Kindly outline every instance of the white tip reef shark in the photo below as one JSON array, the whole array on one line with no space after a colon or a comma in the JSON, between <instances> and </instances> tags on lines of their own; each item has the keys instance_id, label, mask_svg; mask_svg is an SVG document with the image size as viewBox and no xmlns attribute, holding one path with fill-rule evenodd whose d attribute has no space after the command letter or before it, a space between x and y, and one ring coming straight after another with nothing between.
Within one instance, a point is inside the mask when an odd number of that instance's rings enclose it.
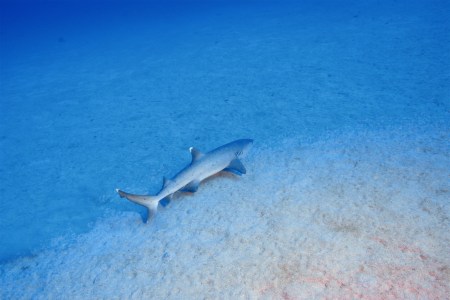
<instances>
[{"instance_id":1,"label":"white tip reef shark","mask_svg":"<svg viewBox=\"0 0 450 300\"><path fill-rule=\"evenodd\" d=\"M239 158L246 155L253 143L253 139L240 139L219 147L207 153L203 153L192 147L188 148L192 156L192 162L170 179L163 178L163 188L155 195L140 195L132 194L116 189L121 198L125 198L131 201L147 208L147 216L146 223L155 216L160 201L167 198L171 199L174 193L179 191L192 193L196 192L201 181L221 171L225 171L240 175L245 174L246 170Z\"/></svg>"}]
</instances>

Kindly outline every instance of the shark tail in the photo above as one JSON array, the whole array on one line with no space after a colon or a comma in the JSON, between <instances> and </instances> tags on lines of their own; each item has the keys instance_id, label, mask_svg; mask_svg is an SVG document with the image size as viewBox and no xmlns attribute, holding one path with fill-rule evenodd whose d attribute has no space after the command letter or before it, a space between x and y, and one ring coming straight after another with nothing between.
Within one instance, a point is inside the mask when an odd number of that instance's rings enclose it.
<instances>
[{"instance_id":1,"label":"shark tail","mask_svg":"<svg viewBox=\"0 0 450 300\"><path fill-rule=\"evenodd\" d=\"M147 217L146 222L153 219L153 218L157 212L158 204L160 199L154 196L146 195L138 195L132 194L116 189L117 194L118 193L121 198L125 198L132 202L138 204L147 208Z\"/></svg>"}]
</instances>

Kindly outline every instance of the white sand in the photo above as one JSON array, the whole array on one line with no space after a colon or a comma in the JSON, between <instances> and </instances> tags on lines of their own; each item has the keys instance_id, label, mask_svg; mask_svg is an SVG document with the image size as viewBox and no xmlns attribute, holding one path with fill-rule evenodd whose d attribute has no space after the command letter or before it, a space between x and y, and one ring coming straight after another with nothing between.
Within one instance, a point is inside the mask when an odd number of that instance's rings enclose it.
<instances>
[{"instance_id":1,"label":"white sand","mask_svg":"<svg viewBox=\"0 0 450 300\"><path fill-rule=\"evenodd\" d=\"M1 280L2 298L39 299L59 298L78 299L125 299L197 299L201 298L290 299L444 299L450 294L449 219L450 214L449 193L449 132L438 128L424 129L420 132L406 128L335 135L324 141L308 144L292 139L277 148L265 148L257 144L245 162L249 173L243 177L219 176L202 184L195 196L181 195L167 207L160 210L153 225L144 225L137 213L124 213L105 218L97 223L92 231L81 236L61 240L49 250L2 267Z\"/></svg>"},{"instance_id":2,"label":"white sand","mask_svg":"<svg viewBox=\"0 0 450 300\"><path fill-rule=\"evenodd\" d=\"M17 19L17 26L1 31L0 114L0 259L18 258L0 265L0 299L109 299L113 298L158 299L238 298L315 299L444 299L449 297L450 101L450 25L447 1L349 1L292 1L281 5L255 3L206 7L186 6L186 10L108 12L100 6L84 19L75 13L66 15L31 11L32 21ZM139 216L140 208L119 198L113 190L118 187L136 193L156 192L164 176L173 175L188 162L190 145L205 151L239 138L254 138L256 145L244 162L249 172L241 178L222 176L205 182L194 196L182 195L159 212L153 225L143 225Z\"/></svg>"},{"instance_id":3,"label":"white sand","mask_svg":"<svg viewBox=\"0 0 450 300\"><path fill-rule=\"evenodd\" d=\"M90 223L105 215L105 208L131 212L135 206L120 202L113 190L118 187L135 192L156 192L163 177L175 174L189 159L188 147L193 146L207 150L239 138L253 138L261 145L275 145L288 136L302 140L318 140L329 131L342 131L356 127L379 128L387 125L449 123L450 75L450 23L443 2L383 2L366 0L322 5L311 2L286 2L282 4L233 4L205 9L194 6L161 14L143 9L137 13L104 11L100 5L86 17L70 11L46 17L45 6L30 16L44 24L25 23L17 30L6 27L5 43L2 34L0 85L0 194L0 261L24 255L46 246L50 239L71 232L88 232Z\"/></svg>"}]
</instances>

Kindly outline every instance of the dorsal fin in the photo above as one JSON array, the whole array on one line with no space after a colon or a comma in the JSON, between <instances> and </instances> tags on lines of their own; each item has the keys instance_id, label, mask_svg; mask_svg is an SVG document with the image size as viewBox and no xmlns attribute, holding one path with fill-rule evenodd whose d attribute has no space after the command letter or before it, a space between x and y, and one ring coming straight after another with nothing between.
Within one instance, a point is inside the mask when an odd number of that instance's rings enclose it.
<instances>
[{"instance_id":1,"label":"dorsal fin","mask_svg":"<svg viewBox=\"0 0 450 300\"><path fill-rule=\"evenodd\" d=\"M192 163L200 159L200 158L204 156L204 154L198 150L193 147L190 147L189 150L191 152L192 156L192 160L191 164Z\"/></svg>"},{"instance_id":2,"label":"dorsal fin","mask_svg":"<svg viewBox=\"0 0 450 300\"><path fill-rule=\"evenodd\" d=\"M163 184L162 189L164 189L168 184L172 182L173 181L165 177L163 177Z\"/></svg>"}]
</instances>

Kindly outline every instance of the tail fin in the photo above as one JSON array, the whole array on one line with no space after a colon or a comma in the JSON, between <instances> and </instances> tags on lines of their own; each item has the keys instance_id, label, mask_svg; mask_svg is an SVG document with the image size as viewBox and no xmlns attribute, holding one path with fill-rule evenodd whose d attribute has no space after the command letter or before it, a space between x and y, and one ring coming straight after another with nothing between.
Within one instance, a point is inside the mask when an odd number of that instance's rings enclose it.
<instances>
[{"instance_id":1,"label":"tail fin","mask_svg":"<svg viewBox=\"0 0 450 300\"><path fill-rule=\"evenodd\" d=\"M125 198L129 200L130 201L143 206L147 208L147 217L146 222L147 222L152 219L155 215L156 214L159 201L159 199L153 196L147 195L137 195L124 192L116 188L116 192L120 195L121 198Z\"/></svg>"}]
</instances>

